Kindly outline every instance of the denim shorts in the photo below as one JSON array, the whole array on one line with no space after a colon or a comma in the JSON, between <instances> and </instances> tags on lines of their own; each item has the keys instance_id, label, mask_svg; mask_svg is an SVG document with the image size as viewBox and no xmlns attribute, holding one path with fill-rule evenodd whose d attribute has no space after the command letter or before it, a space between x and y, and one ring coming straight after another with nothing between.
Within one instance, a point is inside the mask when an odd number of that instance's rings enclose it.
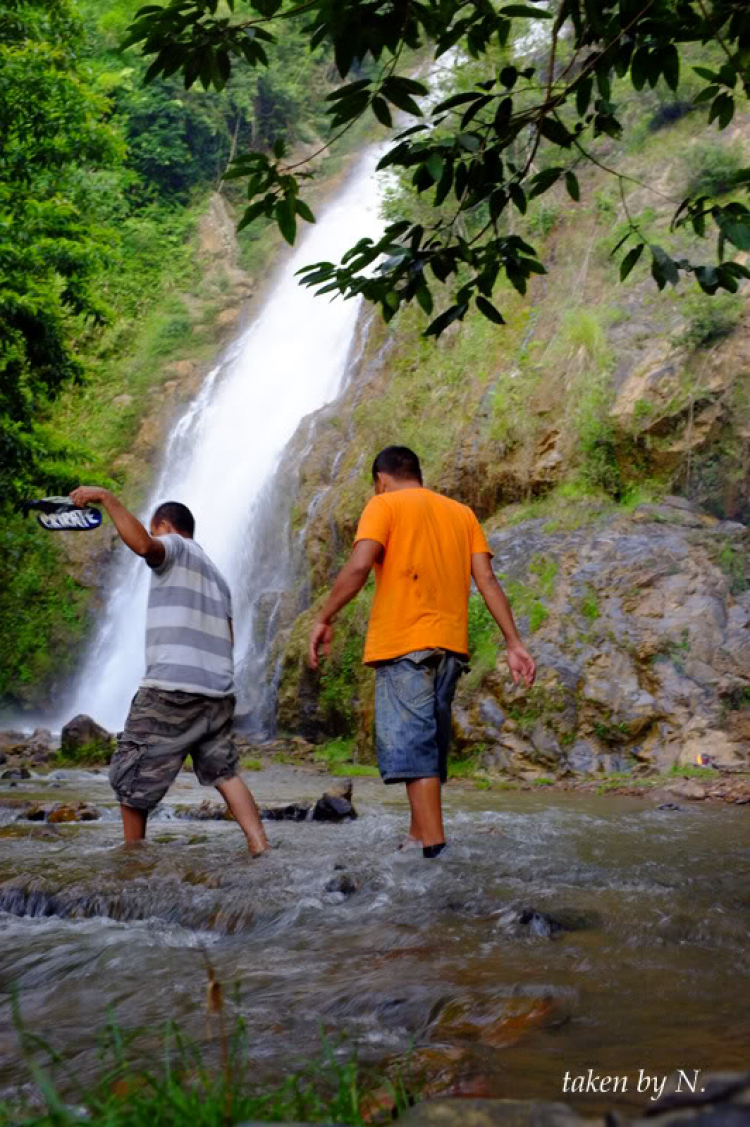
<instances>
[{"instance_id":1,"label":"denim shorts","mask_svg":"<svg viewBox=\"0 0 750 1127\"><path fill-rule=\"evenodd\" d=\"M375 705L376 746L381 777L386 784L402 782L417 778L438 777L445 783L447 776L447 762L451 731L451 707L458 678L469 668L466 659L454 653L439 649L429 649L409 653L396 659L381 663L376 668Z\"/></svg>"}]
</instances>

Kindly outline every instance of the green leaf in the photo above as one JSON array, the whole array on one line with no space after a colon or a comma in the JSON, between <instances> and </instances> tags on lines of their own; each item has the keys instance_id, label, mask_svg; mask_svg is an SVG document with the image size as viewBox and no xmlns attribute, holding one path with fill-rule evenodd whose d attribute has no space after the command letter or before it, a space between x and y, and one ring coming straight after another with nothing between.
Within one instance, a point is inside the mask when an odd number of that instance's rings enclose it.
<instances>
[{"instance_id":1,"label":"green leaf","mask_svg":"<svg viewBox=\"0 0 750 1127\"><path fill-rule=\"evenodd\" d=\"M722 93L716 97L712 105L709 117L709 124L718 118L719 128L723 130L729 125L733 118L735 110L735 102L734 97L726 93Z\"/></svg>"},{"instance_id":2,"label":"green leaf","mask_svg":"<svg viewBox=\"0 0 750 1127\"><path fill-rule=\"evenodd\" d=\"M533 198L548 191L564 172L564 169L560 167L552 167L543 170L534 176L531 182L532 186L529 196Z\"/></svg>"},{"instance_id":3,"label":"green leaf","mask_svg":"<svg viewBox=\"0 0 750 1127\"><path fill-rule=\"evenodd\" d=\"M458 142L463 149L469 152L473 153L479 150L481 143L480 139L475 135L471 133L460 133L457 138Z\"/></svg>"},{"instance_id":4,"label":"green leaf","mask_svg":"<svg viewBox=\"0 0 750 1127\"><path fill-rule=\"evenodd\" d=\"M565 126L555 119L547 116L541 118L538 125L540 133L548 140L557 145L566 148L570 147L572 140L572 136Z\"/></svg>"},{"instance_id":5,"label":"green leaf","mask_svg":"<svg viewBox=\"0 0 750 1127\"><path fill-rule=\"evenodd\" d=\"M388 86L384 83L382 89L382 93L393 105L402 110L415 116L422 116L422 111L418 105L409 94L399 88Z\"/></svg>"},{"instance_id":6,"label":"green leaf","mask_svg":"<svg viewBox=\"0 0 750 1127\"><path fill-rule=\"evenodd\" d=\"M387 127L392 127L392 117L387 102L380 96L375 96L372 101L371 106L374 114L380 123Z\"/></svg>"},{"instance_id":7,"label":"green leaf","mask_svg":"<svg viewBox=\"0 0 750 1127\"><path fill-rule=\"evenodd\" d=\"M569 195L576 202L580 200L580 190L577 178L572 171L566 171L565 176L565 184Z\"/></svg>"},{"instance_id":8,"label":"green leaf","mask_svg":"<svg viewBox=\"0 0 750 1127\"><path fill-rule=\"evenodd\" d=\"M456 320L461 320L465 315L468 308L468 303L459 303L451 306L437 317L430 325L425 332L423 336L440 336L447 327Z\"/></svg>"},{"instance_id":9,"label":"green leaf","mask_svg":"<svg viewBox=\"0 0 750 1127\"><path fill-rule=\"evenodd\" d=\"M500 312L496 308L488 299L480 295L476 296L476 306L486 318L495 324L502 325L506 323Z\"/></svg>"},{"instance_id":10,"label":"green leaf","mask_svg":"<svg viewBox=\"0 0 750 1127\"><path fill-rule=\"evenodd\" d=\"M308 223L315 223L316 221L315 217L308 205L298 198L295 201L295 208L296 214L300 216Z\"/></svg>"},{"instance_id":11,"label":"green leaf","mask_svg":"<svg viewBox=\"0 0 750 1127\"><path fill-rule=\"evenodd\" d=\"M593 79L589 77L583 79L577 84L576 91L576 108L578 115L582 118L585 114L589 106L593 89Z\"/></svg>"},{"instance_id":12,"label":"green leaf","mask_svg":"<svg viewBox=\"0 0 750 1127\"><path fill-rule=\"evenodd\" d=\"M482 96L477 92L467 92L458 94L452 96L435 107L433 111L433 116L445 111L449 110L472 101Z\"/></svg>"},{"instance_id":13,"label":"green leaf","mask_svg":"<svg viewBox=\"0 0 750 1127\"><path fill-rule=\"evenodd\" d=\"M659 57L661 65L662 73L667 84L673 91L677 90L679 84L680 62L678 51L674 44L670 44L660 52Z\"/></svg>"},{"instance_id":14,"label":"green leaf","mask_svg":"<svg viewBox=\"0 0 750 1127\"><path fill-rule=\"evenodd\" d=\"M434 306L431 293L425 282L416 289L416 298L420 306L427 315L431 314Z\"/></svg>"},{"instance_id":15,"label":"green leaf","mask_svg":"<svg viewBox=\"0 0 750 1127\"><path fill-rule=\"evenodd\" d=\"M245 211L237 227L238 233L245 228L255 219L266 211L266 202L264 200L256 202L248 207Z\"/></svg>"},{"instance_id":16,"label":"green leaf","mask_svg":"<svg viewBox=\"0 0 750 1127\"><path fill-rule=\"evenodd\" d=\"M549 19L553 19L553 13L546 10L522 4L508 4L499 9L499 14L508 17L519 17Z\"/></svg>"},{"instance_id":17,"label":"green leaf","mask_svg":"<svg viewBox=\"0 0 750 1127\"><path fill-rule=\"evenodd\" d=\"M442 177L445 162L438 154L434 153L429 156L426 162L426 166L435 183L439 183Z\"/></svg>"},{"instance_id":18,"label":"green leaf","mask_svg":"<svg viewBox=\"0 0 750 1127\"><path fill-rule=\"evenodd\" d=\"M288 196L278 201L274 209L274 214L280 231L286 241L293 246L296 236L296 216L295 201L294 197Z\"/></svg>"},{"instance_id":19,"label":"green leaf","mask_svg":"<svg viewBox=\"0 0 750 1127\"><path fill-rule=\"evenodd\" d=\"M624 281L633 269L639 260L645 248L645 244L641 243L630 250L623 260L620 267L620 280Z\"/></svg>"},{"instance_id":20,"label":"green leaf","mask_svg":"<svg viewBox=\"0 0 750 1127\"><path fill-rule=\"evenodd\" d=\"M362 79L339 88L326 96L325 101L336 101L347 98L356 93L368 87L371 83L371 79Z\"/></svg>"}]
</instances>

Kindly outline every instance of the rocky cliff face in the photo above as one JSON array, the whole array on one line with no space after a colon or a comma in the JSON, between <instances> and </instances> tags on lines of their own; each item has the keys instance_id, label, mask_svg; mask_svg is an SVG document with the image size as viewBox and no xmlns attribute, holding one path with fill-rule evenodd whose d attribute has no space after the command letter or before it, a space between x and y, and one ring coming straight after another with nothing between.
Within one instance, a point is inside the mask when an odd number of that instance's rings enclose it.
<instances>
[{"instance_id":1,"label":"rocky cliff face","mask_svg":"<svg viewBox=\"0 0 750 1127\"><path fill-rule=\"evenodd\" d=\"M372 675L358 665L369 604L367 589L341 616L331 661L319 680L306 669L304 649L312 611L349 550L360 509L370 493L369 466L379 447L401 441L421 453L428 485L473 506L489 531L497 568L540 664L538 685L529 693L512 688L480 605L472 608L473 669L457 693L455 745L479 763L521 776L627 768L640 761L661 768L707 759L728 768L750 763L750 609L747 524L750 517L750 384L747 367L750 315L744 293L719 302L682 290L657 293L646 275L621 288L608 257L622 216L606 178L595 173L586 186L587 208L560 199L547 235L550 274L538 280L526 301L507 291L498 298L508 324L499 330L470 315L435 344L421 339L422 316L410 310L388 328L367 319L348 386L339 400L317 416L289 452L288 471L296 480L291 551L299 579L295 597L309 609L289 616L278 645L282 671L278 705L279 727L318 740L341 734L355 737L361 756L371 756ZM684 162L679 130L653 138L638 159L661 189L675 184ZM654 201L639 189L630 205L645 208ZM681 142L700 159L688 124Z\"/></svg>"},{"instance_id":2,"label":"rocky cliff face","mask_svg":"<svg viewBox=\"0 0 750 1127\"><path fill-rule=\"evenodd\" d=\"M743 525L706 517L680 497L666 497L664 503L638 506L631 515L606 517L587 527L566 530L541 517L490 536L495 568L513 596L519 621L540 664L537 684L530 690L513 688L500 654L477 685L458 688L455 734L459 745L478 754L483 764L528 778L547 773L629 769L634 760L665 770L674 765L708 764L735 769L750 763L750 603L745 571L750 538Z\"/></svg>"}]
</instances>

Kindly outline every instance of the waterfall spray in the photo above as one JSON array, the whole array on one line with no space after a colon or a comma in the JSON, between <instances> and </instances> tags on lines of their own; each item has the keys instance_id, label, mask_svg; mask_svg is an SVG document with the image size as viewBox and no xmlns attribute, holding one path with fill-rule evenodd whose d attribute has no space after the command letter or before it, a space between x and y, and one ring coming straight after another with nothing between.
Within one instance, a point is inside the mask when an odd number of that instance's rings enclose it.
<instances>
[{"instance_id":1,"label":"waterfall spray","mask_svg":"<svg viewBox=\"0 0 750 1127\"><path fill-rule=\"evenodd\" d=\"M270 288L268 296L250 327L230 346L174 428L166 448L159 478L142 515L146 520L158 502L170 499L186 503L196 516L196 538L228 579L235 601L237 653L241 666L257 669L250 652L259 633L253 629L253 616L263 612L258 599L253 597L256 565L263 555L263 505L284 449L302 419L338 396L345 378L359 311L359 300L327 302L299 285L294 273L310 261L339 258L365 232L377 239L383 229L379 214L379 183L374 171L381 151L373 148L366 153L342 188L300 242ZM120 728L144 668L144 644L148 573L145 564L120 547L115 576L99 632L72 692L63 720L75 712L85 712L114 731Z\"/></svg>"}]
</instances>

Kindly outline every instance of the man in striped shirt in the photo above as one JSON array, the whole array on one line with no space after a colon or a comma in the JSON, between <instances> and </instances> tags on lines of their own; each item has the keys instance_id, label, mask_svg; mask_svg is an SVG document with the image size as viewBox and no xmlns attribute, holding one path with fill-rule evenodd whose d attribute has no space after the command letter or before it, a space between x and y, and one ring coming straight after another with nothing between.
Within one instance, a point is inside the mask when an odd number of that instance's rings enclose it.
<instances>
[{"instance_id":1,"label":"man in striped shirt","mask_svg":"<svg viewBox=\"0 0 750 1127\"><path fill-rule=\"evenodd\" d=\"M250 852L256 857L267 850L267 842L254 799L237 772L237 756L232 734L235 707L231 594L225 579L193 538L195 523L189 508L178 502L162 503L152 515L149 532L110 491L96 487L78 487L70 497L80 508L98 502L108 512L123 542L151 568L146 638L146 673L135 696L110 767L110 780L120 804L126 845L145 839L148 814L162 799L190 753L199 783L216 787L246 835Z\"/></svg>"}]
</instances>

